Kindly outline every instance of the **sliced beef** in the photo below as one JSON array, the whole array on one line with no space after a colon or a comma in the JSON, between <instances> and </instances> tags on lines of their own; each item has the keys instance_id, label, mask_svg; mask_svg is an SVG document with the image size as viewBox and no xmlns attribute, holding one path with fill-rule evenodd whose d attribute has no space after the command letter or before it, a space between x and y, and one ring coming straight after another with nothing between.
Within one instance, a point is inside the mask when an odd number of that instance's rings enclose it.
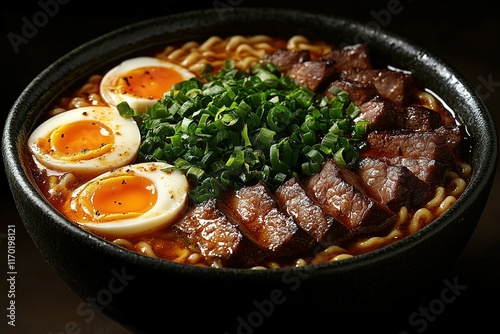
<instances>
[{"instance_id":1,"label":"sliced beef","mask_svg":"<svg viewBox=\"0 0 500 334\"><path fill-rule=\"evenodd\" d=\"M299 86L303 86L315 92L321 91L332 79L334 71L334 64L331 60L319 59L294 64L288 71L284 71L285 75L289 76L295 80Z\"/></svg>"},{"instance_id":2,"label":"sliced beef","mask_svg":"<svg viewBox=\"0 0 500 334\"><path fill-rule=\"evenodd\" d=\"M386 69L371 69L361 70L357 68L353 68L343 73L342 78L349 81L353 81L366 84L372 84L377 90L380 96L388 99L397 106L404 105L410 102L410 99L417 86L413 76L409 74L397 71Z\"/></svg>"},{"instance_id":3,"label":"sliced beef","mask_svg":"<svg viewBox=\"0 0 500 334\"><path fill-rule=\"evenodd\" d=\"M405 129L409 129L419 131L425 131L437 128L441 126L441 118L440 114L428 108L421 106L408 106L403 109L402 114L403 114L402 121L400 128Z\"/></svg>"},{"instance_id":4,"label":"sliced beef","mask_svg":"<svg viewBox=\"0 0 500 334\"><path fill-rule=\"evenodd\" d=\"M231 223L228 219L215 205L215 200L212 199L192 207L174 227L184 233L190 242L196 245L204 257L220 259L224 266L246 267L256 265L266 258L266 253L248 240L241 232L237 226Z\"/></svg>"},{"instance_id":5,"label":"sliced beef","mask_svg":"<svg viewBox=\"0 0 500 334\"><path fill-rule=\"evenodd\" d=\"M358 121L362 120L369 121L369 130L384 130L397 128L401 122L403 115L395 108L393 103L387 99L377 96L359 106L360 114L354 121Z\"/></svg>"},{"instance_id":6,"label":"sliced beef","mask_svg":"<svg viewBox=\"0 0 500 334\"><path fill-rule=\"evenodd\" d=\"M292 217L285 215L279 208L266 185L259 183L253 186L244 187L239 190L229 190L223 196L222 201L218 202L218 206L231 222L238 225L243 234L262 249L266 251L272 258L284 257L286 258L298 255L310 249L316 244L314 239L297 225L294 221Z\"/></svg>"},{"instance_id":7,"label":"sliced beef","mask_svg":"<svg viewBox=\"0 0 500 334\"><path fill-rule=\"evenodd\" d=\"M457 158L464 149L464 142L462 134L462 130L458 127L446 127L442 126L438 128L426 131L398 130L386 130L380 131L376 130L371 132L367 135L367 141L370 151L380 156L400 156L408 158L424 158L445 163L455 163Z\"/></svg>"},{"instance_id":8,"label":"sliced beef","mask_svg":"<svg viewBox=\"0 0 500 334\"><path fill-rule=\"evenodd\" d=\"M428 200L431 193L431 189L429 184L421 180L410 171L407 167L399 165L389 165L385 159L367 157L360 160L359 167L356 171L363 181L364 188L369 195L376 200L386 205L393 211L397 212L403 205L409 209L421 206L424 202Z\"/></svg>"},{"instance_id":9,"label":"sliced beef","mask_svg":"<svg viewBox=\"0 0 500 334\"><path fill-rule=\"evenodd\" d=\"M377 90L371 84L367 84L355 82L351 82L346 80L338 79L329 84L324 94L327 98L332 99L333 95L330 90L331 88L336 87L344 91L348 94L352 101L355 105L359 106L377 96L378 94Z\"/></svg>"},{"instance_id":10,"label":"sliced beef","mask_svg":"<svg viewBox=\"0 0 500 334\"><path fill-rule=\"evenodd\" d=\"M359 106L360 110L360 114L354 121L365 120L370 122L369 130L390 130L399 129L421 131L425 131L437 128L441 126L441 119L439 114L423 106L396 106L389 100L376 95L375 97L365 102Z\"/></svg>"},{"instance_id":11,"label":"sliced beef","mask_svg":"<svg viewBox=\"0 0 500 334\"><path fill-rule=\"evenodd\" d=\"M287 72L294 64L305 62L310 60L310 52L307 50L295 50L279 49L274 52L261 60L261 62L266 63L272 63L280 68L283 72Z\"/></svg>"},{"instance_id":12,"label":"sliced beef","mask_svg":"<svg viewBox=\"0 0 500 334\"><path fill-rule=\"evenodd\" d=\"M347 227L354 233L370 233L378 231L387 227L394 223L399 217L386 206L376 201L366 194L358 175L351 171L339 165L332 160L327 160L323 165L321 171L308 178L304 183L305 188L309 196L328 214L332 216Z\"/></svg>"},{"instance_id":13,"label":"sliced beef","mask_svg":"<svg viewBox=\"0 0 500 334\"><path fill-rule=\"evenodd\" d=\"M411 158L399 156L393 156L385 159L388 164L395 166L403 166L407 168L417 177L424 182L433 185L443 184L445 176L446 170L446 166L439 162L435 160L424 158Z\"/></svg>"},{"instance_id":14,"label":"sliced beef","mask_svg":"<svg viewBox=\"0 0 500 334\"><path fill-rule=\"evenodd\" d=\"M331 216L327 214L316 204L312 200L307 194L305 190L297 178L293 177L278 188L275 192L275 196L282 211L293 218L300 227L307 232L320 244L325 247L340 243L350 238L352 234L349 229L336 220Z\"/></svg>"},{"instance_id":15,"label":"sliced beef","mask_svg":"<svg viewBox=\"0 0 500 334\"><path fill-rule=\"evenodd\" d=\"M356 44L354 45L349 45L342 48L333 50L323 56L322 58L331 60L335 62L335 71L340 72L348 70L352 68L367 69L371 69L372 67L370 56L369 49L366 45L360 44Z\"/></svg>"},{"instance_id":16,"label":"sliced beef","mask_svg":"<svg viewBox=\"0 0 500 334\"><path fill-rule=\"evenodd\" d=\"M334 62L326 59L321 59L311 60L309 50L294 50L278 49L273 53L262 59L261 62L266 63L272 63L280 68L284 74L293 78L298 84L316 92L332 78L334 67Z\"/></svg>"}]
</instances>

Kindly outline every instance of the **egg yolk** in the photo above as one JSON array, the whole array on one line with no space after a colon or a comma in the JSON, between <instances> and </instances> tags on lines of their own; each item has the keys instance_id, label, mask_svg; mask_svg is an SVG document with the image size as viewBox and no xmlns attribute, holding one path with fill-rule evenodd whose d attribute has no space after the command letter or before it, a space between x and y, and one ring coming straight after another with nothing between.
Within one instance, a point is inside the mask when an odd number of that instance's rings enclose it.
<instances>
[{"instance_id":1,"label":"egg yolk","mask_svg":"<svg viewBox=\"0 0 500 334\"><path fill-rule=\"evenodd\" d=\"M124 75L120 77L117 87L122 93L144 98L157 100L161 99L164 93L170 90L173 85L183 80L182 75L170 68L159 66L151 66L134 69L128 72Z\"/></svg>"},{"instance_id":2,"label":"egg yolk","mask_svg":"<svg viewBox=\"0 0 500 334\"><path fill-rule=\"evenodd\" d=\"M114 142L114 137L112 132L107 126L100 122L93 120L84 120L66 124L59 127L52 132L50 136L51 154L62 160L71 161L90 159L97 157L111 150Z\"/></svg>"},{"instance_id":3,"label":"egg yolk","mask_svg":"<svg viewBox=\"0 0 500 334\"><path fill-rule=\"evenodd\" d=\"M157 201L157 194L156 189L152 181L146 178L132 175L124 175L126 176L114 177L102 180L97 183L96 188L92 191L91 204L94 210L95 216L102 217L97 220L106 221L124 218L123 215L128 217L138 215L151 209Z\"/></svg>"}]
</instances>

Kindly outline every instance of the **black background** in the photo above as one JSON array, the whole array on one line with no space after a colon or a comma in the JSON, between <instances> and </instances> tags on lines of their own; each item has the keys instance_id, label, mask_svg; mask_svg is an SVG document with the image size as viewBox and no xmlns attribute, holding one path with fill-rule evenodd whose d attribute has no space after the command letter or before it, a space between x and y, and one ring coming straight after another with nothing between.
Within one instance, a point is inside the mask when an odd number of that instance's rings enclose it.
<instances>
[{"instance_id":1,"label":"black background","mask_svg":"<svg viewBox=\"0 0 500 334\"><path fill-rule=\"evenodd\" d=\"M17 97L36 75L57 59L79 45L110 31L128 24L146 19L200 8L235 7L287 7L351 18L401 35L424 47L456 68L468 79L488 105L498 127L500 120L500 72L499 67L500 17L492 7L473 2L448 2L404 0L331 2L310 0L291 5L286 2L235 0L208 1L194 4L190 1L170 1L156 2L144 0L130 3L120 2L108 3L106 9L102 8L104 1L62 0L42 0L29 2L13 1L2 5L1 67L0 114L3 120ZM497 176L490 197L474 235L448 274L422 298L422 306L433 310L427 318L417 326L411 324L407 318L395 318L385 333L492 333L498 330L500 287L500 233L499 220L500 181ZM2 254L6 254L6 224L16 224L16 327L7 326L5 301L7 296L6 274L1 275L0 306L0 328L3 333L130 333L98 312L91 321L81 318L75 311L82 301L59 280L41 257L24 229L16 210L2 169L1 184L4 194L1 204L2 226L0 230L0 245ZM26 22L36 22L44 8L50 8L46 19L21 42L15 38L26 35ZM444 303L442 293L446 291L447 283L457 283L463 288L455 294L454 300ZM0 267L6 268L6 255L1 255L3 263ZM71 323L76 324L74 328L66 326Z\"/></svg>"}]
</instances>

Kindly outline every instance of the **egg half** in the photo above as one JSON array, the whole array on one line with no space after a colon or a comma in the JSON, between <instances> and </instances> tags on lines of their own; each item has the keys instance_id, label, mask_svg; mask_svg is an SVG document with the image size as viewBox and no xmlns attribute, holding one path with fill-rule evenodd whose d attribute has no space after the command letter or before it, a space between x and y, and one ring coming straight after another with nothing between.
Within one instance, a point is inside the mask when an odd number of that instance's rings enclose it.
<instances>
[{"instance_id":1,"label":"egg half","mask_svg":"<svg viewBox=\"0 0 500 334\"><path fill-rule=\"evenodd\" d=\"M195 77L195 74L183 67L177 64L154 57L148 57L144 56L129 59L124 61L110 70L104 75L100 85L100 94L109 105L117 106L121 101L126 101L131 107L139 112L145 112L148 106L154 105L158 100L162 98L164 93L170 91L173 85L180 82Z\"/></svg>"},{"instance_id":2,"label":"egg half","mask_svg":"<svg viewBox=\"0 0 500 334\"><path fill-rule=\"evenodd\" d=\"M89 106L66 111L48 119L42 123L33 131L28 139L28 147L40 164L55 171L96 175L130 163L137 157L141 139L140 131L135 121L131 118L123 118L115 107L97 106Z\"/></svg>"},{"instance_id":3,"label":"egg half","mask_svg":"<svg viewBox=\"0 0 500 334\"><path fill-rule=\"evenodd\" d=\"M114 237L126 237L151 232L160 228L170 226L184 211L188 197L188 181L184 174L169 164L157 162L131 164L105 173L87 182L76 189L69 197L65 211L65 215L71 220L92 231L102 235L110 235Z\"/></svg>"}]
</instances>

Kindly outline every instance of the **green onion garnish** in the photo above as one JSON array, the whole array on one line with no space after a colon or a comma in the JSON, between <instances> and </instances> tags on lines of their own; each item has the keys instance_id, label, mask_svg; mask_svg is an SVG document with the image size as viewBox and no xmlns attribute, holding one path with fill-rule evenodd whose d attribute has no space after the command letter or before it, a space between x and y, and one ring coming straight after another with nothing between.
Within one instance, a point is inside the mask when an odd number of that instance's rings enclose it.
<instances>
[{"instance_id":1,"label":"green onion garnish","mask_svg":"<svg viewBox=\"0 0 500 334\"><path fill-rule=\"evenodd\" d=\"M233 61L228 60L217 74L212 75L209 68L203 75L204 81L194 78L177 84L143 114L139 114L125 103L119 104L119 110L123 117L134 117L138 122L142 136L142 142L139 152L139 159L145 161L167 161L185 173L192 185L189 195L194 204L212 197L217 197L228 188L236 189L263 181L273 189L291 177L298 175L309 176L319 171L323 162L330 158L351 169L359 162L359 152L366 147L366 122L353 123L353 119L359 114L359 110L351 101L346 93L339 89L333 89L334 98L330 100L298 85L294 80L286 76L273 64L256 64L249 72L236 69Z\"/></svg>"}]
</instances>

